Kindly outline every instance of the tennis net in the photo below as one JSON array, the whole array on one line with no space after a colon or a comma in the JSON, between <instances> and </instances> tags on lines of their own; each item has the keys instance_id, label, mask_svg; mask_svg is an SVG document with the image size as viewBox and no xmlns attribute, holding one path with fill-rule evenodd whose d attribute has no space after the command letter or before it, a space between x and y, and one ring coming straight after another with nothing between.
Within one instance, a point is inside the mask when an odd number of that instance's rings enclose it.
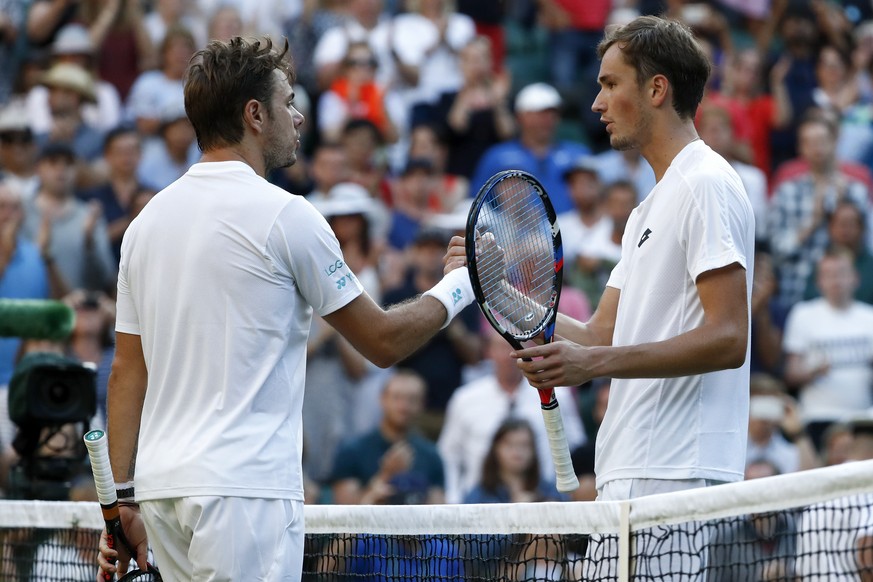
<instances>
[{"instance_id":1,"label":"tennis net","mask_svg":"<svg viewBox=\"0 0 873 582\"><path fill-rule=\"evenodd\" d=\"M826 581L873 580L873 460L709 488L647 497L624 502L417 506L310 506L306 508L307 535L303 579L315 581L584 580ZM94 581L97 539L102 524L99 506L91 503L0 501L0 581Z\"/></svg>"}]
</instances>

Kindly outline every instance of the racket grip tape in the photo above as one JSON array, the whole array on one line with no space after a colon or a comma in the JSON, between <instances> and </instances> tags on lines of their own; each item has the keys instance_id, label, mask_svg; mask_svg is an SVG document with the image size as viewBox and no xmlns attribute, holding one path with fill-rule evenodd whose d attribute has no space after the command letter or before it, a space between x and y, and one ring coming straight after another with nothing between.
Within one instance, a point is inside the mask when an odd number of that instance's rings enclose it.
<instances>
[{"instance_id":1,"label":"racket grip tape","mask_svg":"<svg viewBox=\"0 0 873 582\"><path fill-rule=\"evenodd\" d=\"M556 487L561 492L569 492L578 489L579 483L573 467L562 419L557 401L553 401L548 405L543 405L542 412L556 475Z\"/></svg>"},{"instance_id":2,"label":"racket grip tape","mask_svg":"<svg viewBox=\"0 0 873 582\"><path fill-rule=\"evenodd\" d=\"M109 458L108 443L105 432L101 430L92 430L85 435L84 440L88 452L95 483L98 501L104 508L117 504L117 495Z\"/></svg>"},{"instance_id":3,"label":"racket grip tape","mask_svg":"<svg viewBox=\"0 0 873 582\"><path fill-rule=\"evenodd\" d=\"M83 437L88 452L98 498L106 526L107 537L106 541L109 548L114 548L119 544L115 537L121 530L120 516L117 501L114 479L112 475L108 449L108 442L105 432L101 430L91 430ZM114 577L108 572L103 572L103 579L108 582Z\"/></svg>"}]
</instances>

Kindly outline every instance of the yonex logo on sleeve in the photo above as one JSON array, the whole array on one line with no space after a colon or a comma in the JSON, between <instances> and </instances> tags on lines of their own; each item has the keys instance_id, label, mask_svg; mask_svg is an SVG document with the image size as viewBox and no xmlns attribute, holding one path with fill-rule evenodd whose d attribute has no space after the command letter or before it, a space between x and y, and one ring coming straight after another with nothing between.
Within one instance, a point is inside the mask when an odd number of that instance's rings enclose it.
<instances>
[{"instance_id":1,"label":"yonex logo on sleeve","mask_svg":"<svg viewBox=\"0 0 873 582\"><path fill-rule=\"evenodd\" d=\"M455 305L463 299L463 294L460 288L456 288L452 293L453 305Z\"/></svg>"}]
</instances>

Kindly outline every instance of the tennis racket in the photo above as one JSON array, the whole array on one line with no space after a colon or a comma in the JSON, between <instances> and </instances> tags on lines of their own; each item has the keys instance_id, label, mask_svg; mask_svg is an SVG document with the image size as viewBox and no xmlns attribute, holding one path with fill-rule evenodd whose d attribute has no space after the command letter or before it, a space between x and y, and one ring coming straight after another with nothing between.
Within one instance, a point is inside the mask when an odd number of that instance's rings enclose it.
<instances>
[{"instance_id":1,"label":"tennis racket","mask_svg":"<svg viewBox=\"0 0 873 582\"><path fill-rule=\"evenodd\" d=\"M471 207L467 221L465 243L469 274L478 305L489 323L516 349L522 349L522 342L541 335L547 344L553 337L562 282L563 256L560 232L555 212L547 194L538 180L530 174L519 170L508 170L494 175L479 191ZM574 472L558 403L553 389L538 389L543 416L556 473L557 490L564 492L575 490L579 484Z\"/></svg>"},{"instance_id":2,"label":"tennis racket","mask_svg":"<svg viewBox=\"0 0 873 582\"><path fill-rule=\"evenodd\" d=\"M112 475L110 463L107 438L105 432L101 430L92 430L84 435L84 440L89 456L97 492L98 499L106 526L107 536L107 545L111 548L115 548L119 542L124 544L131 556L136 555L124 536L121 524L114 479ZM134 570L121 577L118 582L162 582L158 569L147 563L145 570ZM103 579L107 582L111 582L113 577L109 572L103 572Z\"/></svg>"}]
</instances>

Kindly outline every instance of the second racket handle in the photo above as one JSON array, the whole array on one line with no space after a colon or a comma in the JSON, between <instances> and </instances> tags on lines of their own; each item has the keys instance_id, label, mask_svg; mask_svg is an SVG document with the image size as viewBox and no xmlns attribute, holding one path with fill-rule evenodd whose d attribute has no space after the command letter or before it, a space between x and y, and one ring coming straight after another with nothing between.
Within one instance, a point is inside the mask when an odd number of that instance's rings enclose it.
<instances>
[{"instance_id":1,"label":"second racket handle","mask_svg":"<svg viewBox=\"0 0 873 582\"><path fill-rule=\"evenodd\" d=\"M561 492L569 492L578 489L579 483L573 467L559 406L556 400L552 400L551 404L543 406L542 411L545 426L556 474L556 487Z\"/></svg>"},{"instance_id":2,"label":"second racket handle","mask_svg":"<svg viewBox=\"0 0 873 582\"><path fill-rule=\"evenodd\" d=\"M115 485L110 464L107 438L105 432L98 430L92 430L84 436L84 441L88 451L96 488L99 503L105 507L115 504L117 500Z\"/></svg>"}]
</instances>

